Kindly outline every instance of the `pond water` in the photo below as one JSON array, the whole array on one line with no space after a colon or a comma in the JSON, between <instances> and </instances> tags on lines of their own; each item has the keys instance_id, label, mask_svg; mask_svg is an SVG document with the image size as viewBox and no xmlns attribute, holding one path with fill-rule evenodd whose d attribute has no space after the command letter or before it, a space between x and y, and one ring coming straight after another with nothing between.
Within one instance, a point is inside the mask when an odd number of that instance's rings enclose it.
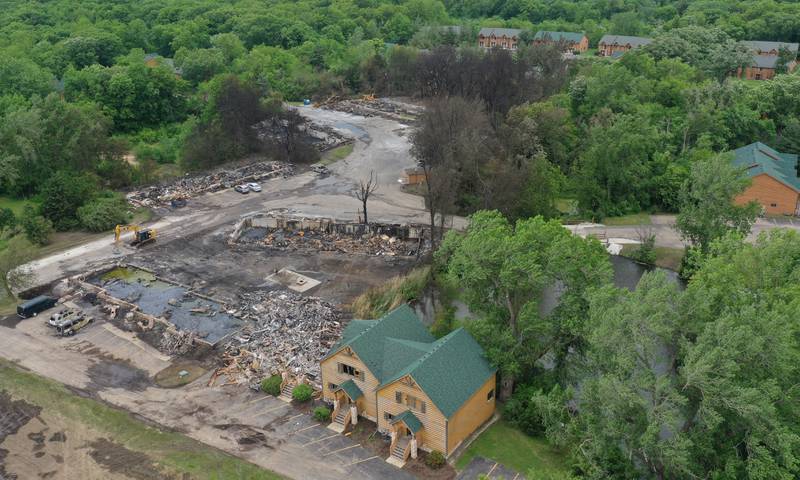
<instances>
[{"instance_id":1,"label":"pond water","mask_svg":"<svg viewBox=\"0 0 800 480\"><path fill-rule=\"evenodd\" d=\"M137 305L143 313L158 317L163 317L181 330L193 331L207 341L213 344L241 327L244 322L227 314L219 303L193 295L184 287L159 280L151 273L131 267L120 267L92 278L90 282L105 289L108 294L114 297Z\"/></svg>"},{"instance_id":2,"label":"pond water","mask_svg":"<svg viewBox=\"0 0 800 480\"><path fill-rule=\"evenodd\" d=\"M625 257L611 255L610 259L613 270L613 282L615 286L633 291L644 274L649 271L659 271L664 272L667 278L675 282L682 291L685 287L685 283L679 276L677 272L662 268L645 266ZM560 285L554 285L544 291L539 308L541 315L548 315L557 305L561 290ZM455 316L458 320L471 318L472 314L468 308L463 302L457 300L452 303L456 309ZM427 321L429 307L422 311L417 311L426 315L425 321ZM434 320L432 315L430 321Z\"/></svg>"}]
</instances>

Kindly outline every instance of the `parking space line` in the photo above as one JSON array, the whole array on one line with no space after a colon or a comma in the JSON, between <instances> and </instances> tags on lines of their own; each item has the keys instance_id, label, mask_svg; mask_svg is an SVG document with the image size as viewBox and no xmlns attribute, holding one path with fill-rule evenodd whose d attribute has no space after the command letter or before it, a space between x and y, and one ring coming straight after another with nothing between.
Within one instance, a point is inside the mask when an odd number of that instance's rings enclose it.
<instances>
[{"instance_id":1,"label":"parking space line","mask_svg":"<svg viewBox=\"0 0 800 480\"><path fill-rule=\"evenodd\" d=\"M298 417L305 415L305 413L301 413L299 414L298 414L288 418L287 421L287 422L292 420Z\"/></svg>"},{"instance_id":2,"label":"parking space line","mask_svg":"<svg viewBox=\"0 0 800 480\"><path fill-rule=\"evenodd\" d=\"M335 437L339 437L341 435L337 434L333 434L333 435L312 441L302 445L304 447L327 440L328 440Z\"/></svg>"},{"instance_id":3,"label":"parking space line","mask_svg":"<svg viewBox=\"0 0 800 480\"><path fill-rule=\"evenodd\" d=\"M323 457L336 453L348 450L353 448L360 447L360 444L357 444L342 448L323 454L322 457Z\"/></svg>"},{"instance_id":4,"label":"parking space line","mask_svg":"<svg viewBox=\"0 0 800 480\"><path fill-rule=\"evenodd\" d=\"M346 465L347 467L352 466L371 460L381 458L378 456L372 456L365 459L359 460L356 461Z\"/></svg>"},{"instance_id":5,"label":"parking space line","mask_svg":"<svg viewBox=\"0 0 800 480\"><path fill-rule=\"evenodd\" d=\"M519 476L519 473L515 474L515 475L512 480L517 480Z\"/></svg>"},{"instance_id":6,"label":"parking space line","mask_svg":"<svg viewBox=\"0 0 800 480\"><path fill-rule=\"evenodd\" d=\"M271 398L268 396L263 396L258 398L257 399L246 402L248 405L251 404Z\"/></svg>"},{"instance_id":7,"label":"parking space line","mask_svg":"<svg viewBox=\"0 0 800 480\"><path fill-rule=\"evenodd\" d=\"M486 475L486 477L489 477L496 468L498 465L498 463L495 463L490 470Z\"/></svg>"},{"instance_id":8,"label":"parking space line","mask_svg":"<svg viewBox=\"0 0 800 480\"><path fill-rule=\"evenodd\" d=\"M305 427L290 433L290 434L294 434L302 432L321 425L315 424L307 427Z\"/></svg>"},{"instance_id":9,"label":"parking space line","mask_svg":"<svg viewBox=\"0 0 800 480\"><path fill-rule=\"evenodd\" d=\"M254 415L256 417L283 408L287 406L290 406L290 404L282 404L275 407L270 408Z\"/></svg>"}]
</instances>

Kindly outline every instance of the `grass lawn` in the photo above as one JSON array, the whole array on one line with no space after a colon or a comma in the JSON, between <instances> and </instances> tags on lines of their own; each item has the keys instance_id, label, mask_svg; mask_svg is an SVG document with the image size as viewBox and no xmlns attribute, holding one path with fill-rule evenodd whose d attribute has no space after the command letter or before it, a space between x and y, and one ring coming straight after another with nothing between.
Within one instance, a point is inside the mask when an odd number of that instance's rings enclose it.
<instances>
[{"instance_id":1,"label":"grass lawn","mask_svg":"<svg viewBox=\"0 0 800 480\"><path fill-rule=\"evenodd\" d=\"M17 217L21 216L26 205L31 205L35 204L30 200L18 199L9 198L9 197L0 196L0 209L6 208L10 208L14 213Z\"/></svg>"},{"instance_id":2,"label":"grass lawn","mask_svg":"<svg viewBox=\"0 0 800 480\"><path fill-rule=\"evenodd\" d=\"M260 479L267 480L284 478L275 473L262 469L252 464L175 432L165 431L136 419L129 413L90 399L74 395L60 384L25 371L4 360L0 360L0 390L10 393L13 397L41 407L42 413L54 416L68 425L72 424L77 428L86 429L121 445L128 450L146 455L171 478L220 479Z\"/></svg>"},{"instance_id":3,"label":"grass lawn","mask_svg":"<svg viewBox=\"0 0 800 480\"><path fill-rule=\"evenodd\" d=\"M655 246L656 260L656 266L668 269L675 271L679 271L682 259L685 252L682 248L663 247ZM632 251L639 247L638 245L626 244L620 253L621 256L630 257Z\"/></svg>"},{"instance_id":4,"label":"grass lawn","mask_svg":"<svg viewBox=\"0 0 800 480\"><path fill-rule=\"evenodd\" d=\"M321 156L319 164L326 165L334 163L345 158L351 154L355 146L351 143L349 144L341 145L325 152Z\"/></svg>"},{"instance_id":5,"label":"grass lawn","mask_svg":"<svg viewBox=\"0 0 800 480\"><path fill-rule=\"evenodd\" d=\"M532 480L539 478L544 479L568 478L568 471L566 467L565 455L552 447L543 439L531 437L521 432L502 420L499 420L482 434L473 442L456 462L456 468L460 470L466 467L475 456L481 456L496 461L525 475Z\"/></svg>"},{"instance_id":6,"label":"grass lawn","mask_svg":"<svg viewBox=\"0 0 800 480\"><path fill-rule=\"evenodd\" d=\"M555 200L555 206L557 210L563 214L572 214L576 211L577 207L577 200L568 198L560 198Z\"/></svg>"},{"instance_id":7,"label":"grass lawn","mask_svg":"<svg viewBox=\"0 0 800 480\"><path fill-rule=\"evenodd\" d=\"M608 217L603 219L602 223L608 226L624 226L647 225L651 224L650 213L638 213L629 215L617 217Z\"/></svg>"}]
</instances>

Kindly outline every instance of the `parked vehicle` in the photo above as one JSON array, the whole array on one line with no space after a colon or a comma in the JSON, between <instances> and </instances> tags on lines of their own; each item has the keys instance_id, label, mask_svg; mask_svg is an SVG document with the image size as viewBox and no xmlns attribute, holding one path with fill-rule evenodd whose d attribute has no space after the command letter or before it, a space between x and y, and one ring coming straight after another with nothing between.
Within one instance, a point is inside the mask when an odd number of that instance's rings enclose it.
<instances>
[{"instance_id":1,"label":"parked vehicle","mask_svg":"<svg viewBox=\"0 0 800 480\"><path fill-rule=\"evenodd\" d=\"M40 295L17 306L17 314L22 318L29 318L37 315L43 311L53 307L56 303L56 299L50 296Z\"/></svg>"},{"instance_id":2,"label":"parked vehicle","mask_svg":"<svg viewBox=\"0 0 800 480\"><path fill-rule=\"evenodd\" d=\"M67 320L56 325L56 333L61 336L70 336L75 334L75 333L94 321L91 317L86 317L80 316L80 318L76 317Z\"/></svg>"},{"instance_id":3,"label":"parked vehicle","mask_svg":"<svg viewBox=\"0 0 800 480\"><path fill-rule=\"evenodd\" d=\"M249 183L246 185L249 187L250 191L257 192L261 192L262 190L262 186L261 188L260 184L253 182Z\"/></svg>"},{"instance_id":4,"label":"parked vehicle","mask_svg":"<svg viewBox=\"0 0 800 480\"><path fill-rule=\"evenodd\" d=\"M311 166L311 170L316 173L322 176L325 176L330 174L331 172L329 168L323 165L318 164L314 164L312 165Z\"/></svg>"},{"instance_id":5,"label":"parked vehicle","mask_svg":"<svg viewBox=\"0 0 800 480\"><path fill-rule=\"evenodd\" d=\"M54 327L63 322L73 317L81 314L80 312L72 309L65 309L51 315L47 323L50 326Z\"/></svg>"},{"instance_id":6,"label":"parked vehicle","mask_svg":"<svg viewBox=\"0 0 800 480\"><path fill-rule=\"evenodd\" d=\"M236 185L234 188L235 191L240 193L245 194L249 193L250 189L248 185L244 184L239 184L241 185Z\"/></svg>"}]
</instances>

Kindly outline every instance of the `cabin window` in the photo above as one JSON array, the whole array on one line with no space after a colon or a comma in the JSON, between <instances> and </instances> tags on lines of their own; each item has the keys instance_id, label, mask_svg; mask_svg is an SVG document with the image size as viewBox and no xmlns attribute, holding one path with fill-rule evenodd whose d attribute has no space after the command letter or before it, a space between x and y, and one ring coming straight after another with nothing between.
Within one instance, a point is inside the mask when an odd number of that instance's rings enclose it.
<instances>
[{"instance_id":1,"label":"cabin window","mask_svg":"<svg viewBox=\"0 0 800 480\"><path fill-rule=\"evenodd\" d=\"M334 383L330 382L329 381L328 386L329 390L332 391L336 390L338 387L338 385Z\"/></svg>"},{"instance_id":2,"label":"cabin window","mask_svg":"<svg viewBox=\"0 0 800 480\"><path fill-rule=\"evenodd\" d=\"M418 411L422 413L426 413L426 405L425 401L419 399L413 396L406 394L404 399L403 393L399 391L396 391L395 398L396 403L401 404L405 404L409 408Z\"/></svg>"},{"instance_id":3,"label":"cabin window","mask_svg":"<svg viewBox=\"0 0 800 480\"><path fill-rule=\"evenodd\" d=\"M389 421L393 420L394 417L395 416L390 413L386 412L384 412L384 419L385 421Z\"/></svg>"},{"instance_id":4,"label":"cabin window","mask_svg":"<svg viewBox=\"0 0 800 480\"><path fill-rule=\"evenodd\" d=\"M338 372L344 374L357 378L363 381L364 379L364 372L361 371L350 365L345 364L341 363L338 363Z\"/></svg>"},{"instance_id":5,"label":"cabin window","mask_svg":"<svg viewBox=\"0 0 800 480\"><path fill-rule=\"evenodd\" d=\"M492 390L489 391L487 395L487 401L491 401L494 397L495 392L493 388Z\"/></svg>"},{"instance_id":6,"label":"cabin window","mask_svg":"<svg viewBox=\"0 0 800 480\"><path fill-rule=\"evenodd\" d=\"M771 203L771 207L777 207L777 204L775 203Z\"/></svg>"}]
</instances>

